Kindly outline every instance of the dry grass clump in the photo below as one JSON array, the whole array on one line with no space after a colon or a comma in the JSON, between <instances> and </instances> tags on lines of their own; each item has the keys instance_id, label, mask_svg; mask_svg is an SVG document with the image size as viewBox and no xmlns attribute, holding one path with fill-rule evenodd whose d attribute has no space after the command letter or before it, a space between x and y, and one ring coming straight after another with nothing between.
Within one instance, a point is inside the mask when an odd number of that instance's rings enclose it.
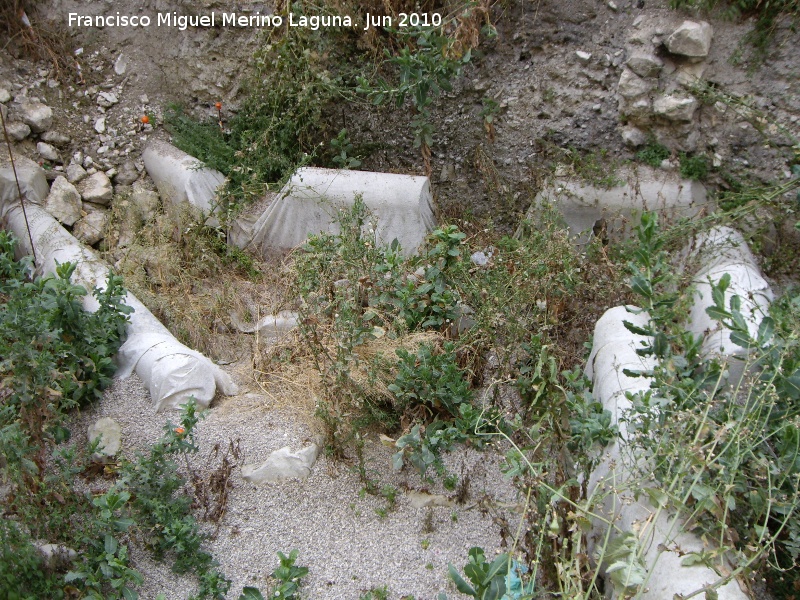
<instances>
[{"instance_id":1,"label":"dry grass clump","mask_svg":"<svg viewBox=\"0 0 800 600\"><path fill-rule=\"evenodd\" d=\"M238 332L231 319L231 312L247 320L252 316L270 314L285 308L286 266L279 258L264 261L227 245L219 230L205 225L185 210L170 210L157 215L142 226L124 248L110 249L117 270L125 279L126 285L180 341L222 363L238 362L248 359L252 350L252 337Z\"/></svg>"},{"instance_id":2,"label":"dry grass clump","mask_svg":"<svg viewBox=\"0 0 800 600\"><path fill-rule=\"evenodd\" d=\"M16 58L24 57L36 60L48 60L52 64L55 78L62 80L74 78L83 82L83 74L67 42L68 36L54 27L53 23L48 23L38 10L41 3L34 0L0 0L0 48Z\"/></svg>"},{"instance_id":3,"label":"dry grass clump","mask_svg":"<svg viewBox=\"0 0 800 600\"><path fill-rule=\"evenodd\" d=\"M309 423L322 402L327 403L329 410L339 413L350 411L357 412L361 407L352 405L354 400L332 392L336 386L334 366L338 343L332 323L304 324L303 327L313 327L313 334L320 343L314 349L304 342L304 335L299 329L277 340L259 343L254 356L254 368L259 386L271 400L273 408L291 408L294 413L307 418ZM396 376L397 350L402 349L414 353L424 344L440 347L446 338L443 334L433 331L416 332L396 337L389 336L377 329L376 336L355 347L348 360L347 385L353 389L361 391L359 395L363 400L377 406L391 407L395 399L388 386Z\"/></svg>"}]
</instances>

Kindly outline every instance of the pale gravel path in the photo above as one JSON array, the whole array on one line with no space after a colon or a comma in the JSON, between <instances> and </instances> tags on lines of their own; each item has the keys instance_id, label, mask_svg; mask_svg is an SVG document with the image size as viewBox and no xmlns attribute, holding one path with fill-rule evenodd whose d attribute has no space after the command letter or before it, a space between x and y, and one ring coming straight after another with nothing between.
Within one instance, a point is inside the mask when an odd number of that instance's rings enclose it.
<instances>
[{"instance_id":1,"label":"pale gravel path","mask_svg":"<svg viewBox=\"0 0 800 600\"><path fill-rule=\"evenodd\" d=\"M392 600L412 595L418 600L435 599L442 590L452 599L462 598L446 575L448 562L463 568L470 546L482 546L489 557L502 550L499 529L488 512L473 505L485 494L507 504L516 500L515 490L503 479L498 469L499 459L497 452L463 449L446 457L450 472L470 474L470 496L465 506L414 509L402 490L408 488L452 495L441 487L422 483L415 472L392 473L390 465L391 450L372 439L366 444L367 465L382 485L391 484L399 489L396 506L382 520L374 510L386 506L385 499L362 493L363 485L349 465L321 456L307 480L257 486L244 481L236 469L227 512L209 548L233 583L228 598L236 600L244 585L256 585L266 595L270 588L268 576L278 563L277 551L299 550L298 565L310 567L301 589L302 599L357 600L372 587L388 586ZM221 401L221 406L214 405L195 430L200 450L192 464L202 467L215 443L226 449L229 439L239 439L247 463L262 463L271 451L287 445L297 449L309 443L313 434L303 420L263 406L264 399L252 393ZM82 414L74 430L78 440L85 440L87 425L103 415L116 419L123 429L123 452L131 456L135 449L144 450L160 438L165 421L177 421L177 413L155 414L146 390L135 375L127 380L116 380L101 402ZM154 600L160 592L169 600L187 598L195 588L194 578L176 576L166 565L154 563L144 552L133 548L130 555L147 580L139 591L142 600ZM519 515L507 514L514 527ZM425 533L426 523L434 530Z\"/></svg>"}]
</instances>

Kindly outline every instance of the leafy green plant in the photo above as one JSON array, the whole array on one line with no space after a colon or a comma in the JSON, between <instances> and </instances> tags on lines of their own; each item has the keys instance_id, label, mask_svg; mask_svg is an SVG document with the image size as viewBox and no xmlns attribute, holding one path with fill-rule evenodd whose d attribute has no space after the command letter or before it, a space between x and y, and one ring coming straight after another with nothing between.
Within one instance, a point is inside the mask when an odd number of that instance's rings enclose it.
<instances>
[{"instance_id":1,"label":"leafy green plant","mask_svg":"<svg viewBox=\"0 0 800 600\"><path fill-rule=\"evenodd\" d=\"M346 89L342 77L333 72L336 47L331 34L324 35L304 27L294 27L278 38L278 31L253 56L254 72L248 86L249 92L240 110L226 123L227 127L221 131L216 118L199 121L188 116L178 107L172 106L165 116L165 123L177 146L212 168L220 170L228 179L222 194L222 215L229 221L244 204L263 194L269 184L279 185L299 166L312 161L327 130L324 110L330 102L345 95Z\"/></svg>"},{"instance_id":2,"label":"leafy green plant","mask_svg":"<svg viewBox=\"0 0 800 600\"><path fill-rule=\"evenodd\" d=\"M268 597L282 600L295 600L301 583L302 578L308 575L308 568L295 565L299 552L293 549L288 556L279 551L278 554L280 561L280 565L273 571L272 576L278 583Z\"/></svg>"},{"instance_id":3,"label":"leafy green plant","mask_svg":"<svg viewBox=\"0 0 800 600\"><path fill-rule=\"evenodd\" d=\"M499 104L494 98L486 97L482 99L483 107L479 115L484 118L484 126L487 136L488 142L493 142L495 138L495 131L494 122L496 117L500 110Z\"/></svg>"},{"instance_id":4,"label":"leafy green plant","mask_svg":"<svg viewBox=\"0 0 800 600\"><path fill-rule=\"evenodd\" d=\"M474 547L469 550L469 562L464 568L464 572L471 584L466 581L451 564L447 567L449 575L456 585L459 592L480 600L500 600L506 595L506 578L511 566L511 557L506 553L500 554L490 564L486 559L483 549L478 547Z\"/></svg>"},{"instance_id":5,"label":"leafy green plant","mask_svg":"<svg viewBox=\"0 0 800 600\"><path fill-rule=\"evenodd\" d=\"M664 160L670 158L671 152L668 148L660 144L654 140L650 140L642 149L637 152L636 159L654 168L658 168Z\"/></svg>"},{"instance_id":6,"label":"leafy green plant","mask_svg":"<svg viewBox=\"0 0 800 600\"><path fill-rule=\"evenodd\" d=\"M377 587L373 588L360 596L358 600L388 600L389 596L388 587L384 585L384 586Z\"/></svg>"},{"instance_id":7,"label":"leafy green plant","mask_svg":"<svg viewBox=\"0 0 800 600\"><path fill-rule=\"evenodd\" d=\"M64 598L63 583L63 575L46 568L41 555L37 550L31 538L20 524L11 519L3 518L0 522L0 594L9 600L36 600L40 598L50 598L57 600Z\"/></svg>"},{"instance_id":8,"label":"leafy green plant","mask_svg":"<svg viewBox=\"0 0 800 600\"><path fill-rule=\"evenodd\" d=\"M194 440L194 428L201 418L197 411L196 403L193 399L182 407L181 421L178 425L168 422L164 428L164 436L145 454L138 453L134 461L122 463L121 483L134 497L132 504L138 527L148 532L149 543L156 558L161 559L167 555L174 556L173 570L178 573L193 572L197 574L200 584L198 598L216 598L225 594L230 584L219 571L213 556L201 548L206 538L201 532L191 511L192 498L182 492L185 481L178 473L178 466L173 457L198 452Z\"/></svg>"},{"instance_id":9,"label":"leafy green plant","mask_svg":"<svg viewBox=\"0 0 800 600\"><path fill-rule=\"evenodd\" d=\"M686 179L703 181L707 178L709 167L707 157L703 154L692 154L680 153L680 173L682 178Z\"/></svg>"},{"instance_id":10,"label":"leafy green plant","mask_svg":"<svg viewBox=\"0 0 800 600\"><path fill-rule=\"evenodd\" d=\"M395 55L386 51L386 62L397 70L397 85L380 78L373 86L364 76L358 77L358 91L368 96L375 106L390 102L400 108L407 97L411 98L413 109L411 125L414 136L414 147L420 149L425 166L426 172L430 172L431 149L434 131L430 111L435 97L443 91L452 91L452 82L460 73L461 67L471 61L471 49L459 53L457 40L446 35L442 27L415 27L393 32L404 45Z\"/></svg>"},{"instance_id":11,"label":"leafy green plant","mask_svg":"<svg viewBox=\"0 0 800 600\"><path fill-rule=\"evenodd\" d=\"M336 137L330 140L330 144L333 155L332 160L333 164L339 168L344 169L356 169L361 166L362 162L357 157L352 155L355 149L348 136L347 129L342 129Z\"/></svg>"},{"instance_id":12,"label":"leafy green plant","mask_svg":"<svg viewBox=\"0 0 800 600\"><path fill-rule=\"evenodd\" d=\"M15 262L13 258L15 239L5 232L0 232L0 272L4 275L0 285L0 294L6 299L0 309L0 373L11 393L6 400L7 407L27 424L26 433L38 441L44 431L54 436L62 414L72 408L85 405L99 398L103 389L109 385L115 368L111 358L123 342L128 315L133 310L122 302L125 294L120 277L110 274L104 290L95 289L93 293L100 307L93 313L84 311L81 300L87 293L83 287L70 283L77 265L68 263L58 265L55 274L28 281L26 276L28 261Z\"/></svg>"},{"instance_id":13,"label":"leafy green plant","mask_svg":"<svg viewBox=\"0 0 800 600\"><path fill-rule=\"evenodd\" d=\"M706 312L730 330L733 343L749 351L745 370L753 375L729 384L725 367L719 360L705 358L700 351L700 341L683 330L679 313L681 303L668 274L671 268L661 247L654 217L645 217L639 229L640 250L631 266L634 275L630 283L651 315L647 328L627 327L635 332L652 337L652 344L637 351L659 357L659 365L650 375L655 379L648 392L633 397L633 411L625 418L633 435L629 443L638 458L653 466L652 473L665 491L658 501L667 504L707 537L716 541L718 550L688 559L717 564L719 555L726 554L736 573L751 573L765 558L772 569L789 569L797 563L796 528L792 525L800 508L798 493L800 486L800 440L795 423L800 416L800 364L796 331L776 324L775 315L785 323L796 322L795 300L782 300L773 316L765 316L755 336L750 333L742 308L742 299L734 295L725 305L730 276L726 274L717 282L712 282L712 304ZM777 561L767 559L772 556L781 556Z\"/></svg>"},{"instance_id":14,"label":"leafy green plant","mask_svg":"<svg viewBox=\"0 0 800 600\"><path fill-rule=\"evenodd\" d=\"M411 407L423 406L433 414L441 412L450 417L459 416L459 406L463 403L471 403L472 393L455 361L455 347L453 343L446 343L441 353L435 352L431 346L423 344L414 355L401 348L396 351L399 358L398 373L394 383L389 385L389 390L396 396L401 412Z\"/></svg>"},{"instance_id":15,"label":"leafy green plant","mask_svg":"<svg viewBox=\"0 0 800 600\"><path fill-rule=\"evenodd\" d=\"M86 557L83 570L69 572L64 579L66 583L81 580L88 597L93 600L105 600L109 598L123 598L127 600L135 600L138 596L131 586L140 585L143 581L142 576L136 571L128 566L129 562L127 547L110 534L105 534L102 538L93 544L90 549L90 554ZM106 590L110 586L113 592Z\"/></svg>"}]
</instances>

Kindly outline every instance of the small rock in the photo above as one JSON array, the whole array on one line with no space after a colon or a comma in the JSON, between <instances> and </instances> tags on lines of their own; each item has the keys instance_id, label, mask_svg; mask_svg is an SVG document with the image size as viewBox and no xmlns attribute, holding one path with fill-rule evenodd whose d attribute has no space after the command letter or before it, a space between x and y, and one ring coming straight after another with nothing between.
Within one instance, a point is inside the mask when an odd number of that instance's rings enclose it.
<instances>
[{"instance_id":1,"label":"small rock","mask_svg":"<svg viewBox=\"0 0 800 600\"><path fill-rule=\"evenodd\" d=\"M105 173L99 171L80 182L79 186L79 190L84 201L107 206L113 195L113 188L111 182Z\"/></svg>"},{"instance_id":2,"label":"small rock","mask_svg":"<svg viewBox=\"0 0 800 600\"><path fill-rule=\"evenodd\" d=\"M107 92L99 92L97 99L97 104L104 108L108 108L118 103L119 102L118 98L115 93Z\"/></svg>"},{"instance_id":3,"label":"small rock","mask_svg":"<svg viewBox=\"0 0 800 600\"><path fill-rule=\"evenodd\" d=\"M41 140L48 143L58 145L65 145L70 143L71 139L70 137L66 135L53 130L50 130L41 135Z\"/></svg>"},{"instance_id":4,"label":"small rock","mask_svg":"<svg viewBox=\"0 0 800 600\"><path fill-rule=\"evenodd\" d=\"M143 104L148 104L149 102L149 98L146 94L142 94L141 96L140 94L139 101Z\"/></svg>"},{"instance_id":5,"label":"small rock","mask_svg":"<svg viewBox=\"0 0 800 600\"><path fill-rule=\"evenodd\" d=\"M139 177L139 171L137 170L134 161L129 160L122 164L114 180L115 183L121 185L132 185Z\"/></svg>"},{"instance_id":6,"label":"small rock","mask_svg":"<svg viewBox=\"0 0 800 600\"><path fill-rule=\"evenodd\" d=\"M95 244L104 238L106 228L108 224L108 216L107 211L101 210L96 210L89 213L74 224L73 231L73 235L81 241L90 246Z\"/></svg>"},{"instance_id":7,"label":"small rock","mask_svg":"<svg viewBox=\"0 0 800 600\"><path fill-rule=\"evenodd\" d=\"M653 104L653 110L655 114L662 116L672 121L678 121L687 122L691 121L698 104L697 100L693 97L683 97L672 95L665 95L656 99Z\"/></svg>"},{"instance_id":8,"label":"small rock","mask_svg":"<svg viewBox=\"0 0 800 600\"><path fill-rule=\"evenodd\" d=\"M82 162L82 166L87 169L93 166L94 162L91 156L90 155L86 155L83 160Z\"/></svg>"},{"instance_id":9,"label":"small rock","mask_svg":"<svg viewBox=\"0 0 800 600\"><path fill-rule=\"evenodd\" d=\"M623 127L620 131L621 136L624 142L627 146L635 148L644 145L647 140L646 134L639 128L630 126L632 127Z\"/></svg>"},{"instance_id":10,"label":"small rock","mask_svg":"<svg viewBox=\"0 0 800 600\"><path fill-rule=\"evenodd\" d=\"M55 218L64 225L71 226L81 218L81 198L76 188L64 176L59 176L54 181L50 189L50 192L46 200L45 208Z\"/></svg>"},{"instance_id":11,"label":"small rock","mask_svg":"<svg viewBox=\"0 0 800 600\"><path fill-rule=\"evenodd\" d=\"M472 263L478 266L484 266L488 264L490 257L491 256L481 251L473 253L470 257Z\"/></svg>"},{"instance_id":12,"label":"small rock","mask_svg":"<svg viewBox=\"0 0 800 600\"><path fill-rule=\"evenodd\" d=\"M454 506L454 502L448 499L446 496L437 494L431 494L412 490L407 493L407 496L413 508L419 509L433 506L450 507Z\"/></svg>"},{"instance_id":13,"label":"small rock","mask_svg":"<svg viewBox=\"0 0 800 600\"><path fill-rule=\"evenodd\" d=\"M595 104L592 106L592 110L595 112L600 112L602 109L602 105L600 104Z\"/></svg>"},{"instance_id":14,"label":"small rock","mask_svg":"<svg viewBox=\"0 0 800 600\"><path fill-rule=\"evenodd\" d=\"M471 307L465 304L458 304L455 309L456 317L450 327L450 333L452 337L457 337L472 328L477 324L473 316L475 312Z\"/></svg>"},{"instance_id":15,"label":"small rock","mask_svg":"<svg viewBox=\"0 0 800 600\"><path fill-rule=\"evenodd\" d=\"M0 88L0 103L1 103L5 104L11 100L11 96L8 90L3 88Z\"/></svg>"},{"instance_id":16,"label":"small rock","mask_svg":"<svg viewBox=\"0 0 800 600\"><path fill-rule=\"evenodd\" d=\"M252 465L244 465L241 470L244 479L256 484L271 482L276 482L288 479L305 479L310 475L311 469L316 461L320 447L315 443L297 452L292 452L288 446L280 449L270 454L265 463L260 466Z\"/></svg>"},{"instance_id":17,"label":"small rock","mask_svg":"<svg viewBox=\"0 0 800 600\"><path fill-rule=\"evenodd\" d=\"M646 81L637 75L631 70L626 68L623 71L620 78L617 91L620 96L629 99L644 95L650 91L651 85Z\"/></svg>"},{"instance_id":18,"label":"small rock","mask_svg":"<svg viewBox=\"0 0 800 600\"><path fill-rule=\"evenodd\" d=\"M682 86L690 88L698 83L698 81L702 79L705 71L706 65L705 63L698 63L694 64L686 64L682 65L676 70L675 77L676 82Z\"/></svg>"},{"instance_id":19,"label":"small rock","mask_svg":"<svg viewBox=\"0 0 800 600\"><path fill-rule=\"evenodd\" d=\"M134 187L130 197L131 202L138 208L144 220L150 220L156 213L159 203L159 196L156 192L140 188Z\"/></svg>"},{"instance_id":20,"label":"small rock","mask_svg":"<svg viewBox=\"0 0 800 600\"><path fill-rule=\"evenodd\" d=\"M709 23L705 22L696 22L687 20L682 23L666 40L667 49L673 54L700 59L705 58L709 52L713 34L713 29Z\"/></svg>"},{"instance_id":21,"label":"small rock","mask_svg":"<svg viewBox=\"0 0 800 600\"><path fill-rule=\"evenodd\" d=\"M111 457L117 454L121 447L121 427L116 421L108 417L103 417L88 427L88 436L90 442L94 442L97 438L101 438L97 447L96 457Z\"/></svg>"},{"instance_id":22,"label":"small rock","mask_svg":"<svg viewBox=\"0 0 800 600\"><path fill-rule=\"evenodd\" d=\"M94 126L95 131L99 134L103 134L106 130L106 120L104 115L95 121Z\"/></svg>"},{"instance_id":23,"label":"small rock","mask_svg":"<svg viewBox=\"0 0 800 600\"><path fill-rule=\"evenodd\" d=\"M610 0L607 5L611 10L616 11L618 10L618 7L616 3L612 0Z\"/></svg>"},{"instance_id":24,"label":"small rock","mask_svg":"<svg viewBox=\"0 0 800 600\"><path fill-rule=\"evenodd\" d=\"M121 53L116 60L114 64L114 70L117 75L124 75L127 69L128 61L126 57Z\"/></svg>"},{"instance_id":25,"label":"small rock","mask_svg":"<svg viewBox=\"0 0 800 600\"><path fill-rule=\"evenodd\" d=\"M7 122L6 127L9 137L16 141L21 141L27 138L31 133L31 128L27 124L14 121L12 122Z\"/></svg>"},{"instance_id":26,"label":"small rock","mask_svg":"<svg viewBox=\"0 0 800 600\"><path fill-rule=\"evenodd\" d=\"M44 142L37 142L37 151L41 157L48 161L55 162L60 162L60 157L58 152L56 148L51 145Z\"/></svg>"},{"instance_id":27,"label":"small rock","mask_svg":"<svg viewBox=\"0 0 800 600\"><path fill-rule=\"evenodd\" d=\"M66 177L69 182L73 184L77 184L88 176L88 174L81 165L73 161L66 169Z\"/></svg>"},{"instance_id":28,"label":"small rock","mask_svg":"<svg viewBox=\"0 0 800 600\"><path fill-rule=\"evenodd\" d=\"M631 56L625 64L632 72L641 77L646 78L657 77L663 67L663 61L654 55L650 54L640 53Z\"/></svg>"},{"instance_id":29,"label":"small rock","mask_svg":"<svg viewBox=\"0 0 800 600\"><path fill-rule=\"evenodd\" d=\"M660 164L660 169L667 171L673 171L677 170L679 166L677 162L670 158L668 158L663 160Z\"/></svg>"},{"instance_id":30,"label":"small rock","mask_svg":"<svg viewBox=\"0 0 800 600\"><path fill-rule=\"evenodd\" d=\"M585 65L588 64L593 54L578 50L580 51L575 52L576 57L577 57L580 62L580 63Z\"/></svg>"},{"instance_id":31,"label":"small rock","mask_svg":"<svg viewBox=\"0 0 800 600\"><path fill-rule=\"evenodd\" d=\"M28 100L20 103L20 116L22 121L31 128L32 132L40 133L49 129L52 123L53 115L52 109L41 102Z\"/></svg>"}]
</instances>

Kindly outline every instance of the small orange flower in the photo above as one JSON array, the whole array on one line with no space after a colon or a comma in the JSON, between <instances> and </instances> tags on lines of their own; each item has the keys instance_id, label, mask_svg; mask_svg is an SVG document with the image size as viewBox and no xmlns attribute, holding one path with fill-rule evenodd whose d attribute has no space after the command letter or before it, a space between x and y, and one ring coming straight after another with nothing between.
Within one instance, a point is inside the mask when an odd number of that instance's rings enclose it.
<instances>
[{"instance_id":1,"label":"small orange flower","mask_svg":"<svg viewBox=\"0 0 800 600\"><path fill-rule=\"evenodd\" d=\"M219 111L220 111L222 107L222 103L220 102L216 102L215 104L215 108Z\"/></svg>"},{"instance_id":2,"label":"small orange flower","mask_svg":"<svg viewBox=\"0 0 800 600\"><path fill-rule=\"evenodd\" d=\"M179 435L183 435L185 432L185 428L179 426L174 429L175 433Z\"/></svg>"},{"instance_id":3,"label":"small orange flower","mask_svg":"<svg viewBox=\"0 0 800 600\"><path fill-rule=\"evenodd\" d=\"M140 117L140 119L141 123L145 124L149 123L149 119L148 115L144 115Z\"/></svg>"}]
</instances>

